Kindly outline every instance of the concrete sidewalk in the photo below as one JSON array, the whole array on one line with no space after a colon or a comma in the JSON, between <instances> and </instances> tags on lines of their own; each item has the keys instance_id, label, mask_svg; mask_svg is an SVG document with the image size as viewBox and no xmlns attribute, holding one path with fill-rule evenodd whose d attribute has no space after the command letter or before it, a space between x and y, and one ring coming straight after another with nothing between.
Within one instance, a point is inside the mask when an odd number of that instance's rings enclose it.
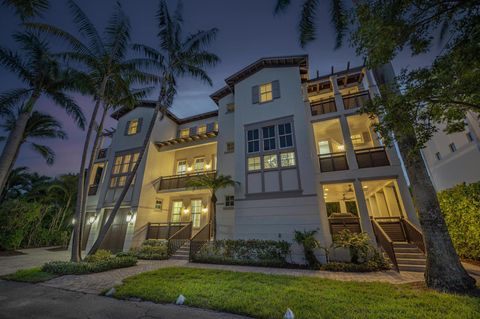
<instances>
[{"instance_id":1,"label":"concrete sidewalk","mask_svg":"<svg viewBox=\"0 0 480 319\"><path fill-rule=\"evenodd\" d=\"M44 247L40 248L23 249L18 250L23 253L22 255L4 256L0 256L0 275L4 275L12 273L20 269L24 269L41 266L45 263L51 261L62 261L69 260L69 251L65 250L56 251L48 250L55 247Z\"/></svg>"}]
</instances>

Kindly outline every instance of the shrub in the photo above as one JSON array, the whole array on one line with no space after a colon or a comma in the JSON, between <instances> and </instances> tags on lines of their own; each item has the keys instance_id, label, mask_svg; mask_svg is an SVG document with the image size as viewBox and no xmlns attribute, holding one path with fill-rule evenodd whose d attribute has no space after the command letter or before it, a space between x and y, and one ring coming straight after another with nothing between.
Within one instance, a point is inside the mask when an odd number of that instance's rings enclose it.
<instances>
[{"instance_id":1,"label":"shrub","mask_svg":"<svg viewBox=\"0 0 480 319\"><path fill-rule=\"evenodd\" d=\"M334 248L345 248L349 249L351 260L352 263L357 264L367 262L369 259L369 254L375 249L371 245L371 240L367 233L353 233L348 230L343 230L336 234L333 238L333 242Z\"/></svg>"},{"instance_id":2,"label":"shrub","mask_svg":"<svg viewBox=\"0 0 480 319\"><path fill-rule=\"evenodd\" d=\"M314 250L321 246L314 236L317 232L316 230L306 231L306 230L302 232L300 231L295 231L294 236L295 241L301 246L302 244L304 252L306 261L307 259L308 265L312 268L316 268L320 264L315 255Z\"/></svg>"},{"instance_id":3,"label":"shrub","mask_svg":"<svg viewBox=\"0 0 480 319\"><path fill-rule=\"evenodd\" d=\"M159 260L168 259L168 240L150 239L144 241L140 247L132 249L131 252L132 254L140 259Z\"/></svg>"},{"instance_id":4,"label":"shrub","mask_svg":"<svg viewBox=\"0 0 480 319\"><path fill-rule=\"evenodd\" d=\"M100 272L106 271L112 269L128 267L136 265L137 261L137 258L132 256L125 256L121 257L111 257L107 259L100 260L93 262L79 262L59 261L55 261L47 263L42 266L42 271L58 275L74 275L91 273Z\"/></svg>"},{"instance_id":5,"label":"shrub","mask_svg":"<svg viewBox=\"0 0 480 319\"><path fill-rule=\"evenodd\" d=\"M2 276L1 277L2 279L21 282L25 282L34 283L43 282L57 277L56 275L42 271L40 267L34 267L36 268L24 269L19 270L14 273Z\"/></svg>"},{"instance_id":6,"label":"shrub","mask_svg":"<svg viewBox=\"0 0 480 319\"><path fill-rule=\"evenodd\" d=\"M40 216L42 206L36 203L23 200L10 200L2 202L0 212L0 249L5 250L14 250L20 247L22 243L27 236L30 224Z\"/></svg>"},{"instance_id":7,"label":"shrub","mask_svg":"<svg viewBox=\"0 0 480 319\"><path fill-rule=\"evenodd\" d=\"M469 184L461 184L447 190L442 191L438 195L440 206L442 210L452 241L457 252L462 258L480 260L480 182Z\"/></svg>"},{"instance_id":8,"label":"shrub","mask_svg":"<svg viewBox=\"0 0 480 319\"><path fill-rule=\"evenodd\" d=\"M106 250L98 250L95 254L91 255L85 257L84 261L87 262L94 262L106 260L107 260L113 257L110 251Z\"/></svg>"}]
</instances>

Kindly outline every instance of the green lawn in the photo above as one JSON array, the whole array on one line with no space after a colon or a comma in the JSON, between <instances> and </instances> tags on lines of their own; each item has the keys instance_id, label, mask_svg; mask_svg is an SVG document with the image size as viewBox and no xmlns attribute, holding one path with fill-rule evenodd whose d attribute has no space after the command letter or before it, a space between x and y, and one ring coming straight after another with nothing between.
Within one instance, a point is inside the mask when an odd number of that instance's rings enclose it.
<instances>
[{"instance_id":1,"label":"green lawn","mask_svg":"<svg viewBox=\"0 0 480 319\"><path fill-rule=\"evenodd\" d=\"M41 267L36 267L34 268L19 270L14 273L6 275L1 277L2 279L16 281L34 283L43 282L57 277L57 275L41 271Z\"/></svg>"},{"instance_id":2,"label":"green lawn","mask_svg":"<svg viewBox=\"0 0 480 319\"><path fill-rule=\"evenodd\" d=\"M115 297L119 298L136 297L160 303L172 303L180 293L186 297L185 305L253 316L257 318L282 318L287 307L292 309L297 319L306 318L405 318L480 318L480 298L444 294L417 288L411 286L376 283L345 282L316 278L273 275L175 267L161 269L127 278L122 286L117 287Z\"/></svg>"}]
</instances>

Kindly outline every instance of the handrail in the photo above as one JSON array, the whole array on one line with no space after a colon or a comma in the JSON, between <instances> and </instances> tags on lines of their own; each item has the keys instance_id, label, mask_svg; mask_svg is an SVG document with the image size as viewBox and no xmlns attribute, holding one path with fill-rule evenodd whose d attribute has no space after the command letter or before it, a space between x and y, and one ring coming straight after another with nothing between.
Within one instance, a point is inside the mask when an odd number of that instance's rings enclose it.
<instances>
[{"instance_id":1,"label":"handrail","mask_svg":"<svg viewBox=\"0 0 480 319\"><path fill-rule=\"evenodd\" d=\"M342 95L343 98L349 98L357 96L364 96L368 95L369 97L369 92L368 90L365 90L361 91L353 93Z\"/></svg>"},{"instance_id":2,"label":"handrail","mask_svg":"<svg viewBox=\"0 0 480 319\"><path fill-rule=\"evenodd\" d=\"M386 166L391 165L387 155L386 150L384 146L378 146L376 147L358 149L354 150L357 162L359 168L366 168L371 167Z\"/></svg>"},{"instance_id":3,"label":"handrail","mask_svg":"<svg viewBox=\"0 0 480 319\"><path fill-rule=\"evenodd\" d=\"M175 253L183 244L189 240L191 235L192 229L192 222L190 222L187 224L168 238L168 254L171 255Z\"/></svg>"},{"instance_id":4,"label":"handrail","mask_svg":"<svg viewBox=\"0 0 480 319\"><path fill-rule=\"evenodd\" d=\"M381 227L376 220L373 219L371 220L374 232L377 242L383 249L390 259L394 266L397 272L398 271L399 271L398 263L395 254L394 249L393 242L387 234Z\"/></svg>"},{"instance_id":5,"label":"handrail","mask_svg":"<svg viewBox=\"0 0 480 319\"><path fill-rule=\"evenodd\" d=\"M146 239L168 239L172 236L170 236L171 231L177 229L178 232L178 227L183 227L189 223L176 222L174 223L153 223L149 222L147 225L147 230Z\"/></svg>"},{"instance_id":6,"label":"handrail","mask_svg":"<svg viewBox=\"0 0 480 319\"><path fill-rule=\"evenodd\" d=\"M424 240L424 237L421 231L412 223L408 219L402 218L401 221L404 227L404 228L408 241L413 243L425 254L426 252Z\"/></svg>"},{"instance_id":7,"label":"handrail","mask_svg":"<svg viewBox=\"0 0 480 319\"><path fill-rule=\"evenodd\" d=\"M216 173L216 170L211 170L207 171L195 172L190 173L173 175L166 176L162 176L159 178L164 179L172 179L186 177L199 176L214 173Z\"/></svg>"},{"instance_id":8,"label":"handrail","mask_svg":"<svg viewBox=\"0 0 480 319\"><path fill-rule=\"evenodd\" d=\"M354 151L357 153L365 153L369 152L385 150L385 146L376 146L374 147L365 148L357 149Z\"/></svg>"},{"instance_id":9,"label":"handrail","mask_svg":"<svg viewBox=\"0 0 480 319\"><path fill-rule=\"evenodd\" d=\"M191 179L199 176L210 175L215 175L217 171L215 170L208 171L196 172L178 175L163 176L158 179L158 191L172 189L187 188L188 186L187 181Z\"/></svg>"},{"instance_id":10,"label":"handrail","mask_svg":"<svg viewBox=\"0 0 480 319\"><path fill-rule=\"evenodd\" d=\"M364 102L363 100L370 100L370 95L368 91L363 91L361 92L357 92L355 93L342 96L343 100L344 107L346 110L353 109L358 107L362 107Z\"/></svg>"},{"instance_id":11,"label":"handrail","mask_svg":"<svg viewBox=\"0 0 480 319\"><path fill-rule=\"evenodd\" d=\"M190 260L210 239L210 222L203 227L191 238L190 245L190 254L189 252Z\"/></svg>"},{"instance_id":12,"label":"handrail","mask_svg":"<svg viewBox=\"0 0 480 319\"><path fill-rule=\"evenodd\" d=\"M310 103L311 115L313 116L326 114L334 112L338 111L337 110L336 104L334 98L329 98L323 100L315 101Z\"/></svg>"},{"instance_id":13,"label":"handrail","mask_svg":"<svg viewBox=\"0 0 480 319\"><path fill-rule=\"evenodd\" d=\"M342 170L348 170L349 168L346 156L346 152L335 152L337 153L319 154L318 154L320 169L322 172L326 172ZM323 166L322 168L322 163L324 164ZM341 159L340 161L338 160Z\"/></svg>"}]
</instances>

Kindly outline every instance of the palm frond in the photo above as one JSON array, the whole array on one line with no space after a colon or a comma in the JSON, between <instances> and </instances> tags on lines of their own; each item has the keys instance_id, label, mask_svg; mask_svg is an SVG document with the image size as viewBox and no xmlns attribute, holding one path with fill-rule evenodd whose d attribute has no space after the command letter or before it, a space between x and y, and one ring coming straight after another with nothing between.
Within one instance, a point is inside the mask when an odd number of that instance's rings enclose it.
<instances>
[{"instance_id":1,"label":"palm frond","mask_svg":"<svg viewBox=\"0 0 480 319\"><path fill-rule=\"evenodd\" d=\"M4 92L0 94L0 115L7 113L8 111L13 109L13 107L17 106L22 102L27 99L27 98L30 94L32 90L32 89L21 88L19 89L14 89Z\"/></svg>"},{"instance_id":2,"label":"palm frond","mask_svg":"<svg viewBox=\"0 0 480 319\"><path fill-rule=\"evenodd\" d=\"M55 160L55 152L50 147L31 142L30 144L33 150L36 152L45 159L47 164L52 166Z\"/></svg>"},{"instance_id":3,"label":"palm frond","mask_svg":"<svg viewBox=\"0 0 480 319\"><path fill-rule=\"evenodd\" d=\"M303 49L306 45L306 44L314 40L315 40L315 26L316 9L319 3L319 0L305 0L304 5L303 3L301 14L301 18L299 24L300 40L300 44Z\"/></svg>"},{"instance_id":4,"label":"palm frond","mask_svg":"<svg viewBox=\"0 0 480 319\"><path fill-rule=\"evenodd\" d=\"M105 52L105 47L103 41L94 25L87 16L84 12L73 0L69 0L68 4L73 16L73 19L78 28L79 32L86 37L89 42L89 49L97 55L103 55Z\"/></svg>"},{"instance_id":5,"label":"palm frond","mask_svg":"<svg viewBox=\"0 0 480 319\"><path fill-rule=\"evenodd\" d=\"M52 99L57 105L63 108L66 112L75 122L79 128L84 129L86 121L85 117L81 109L71 97L62 92L58 91L52 92L46 92L46 95Z\"/></svg>"},{"instance_id":6,"label":"palm frond","mask_svg":"<svg viewBox=\"0 0 480 319\"><path fill-rule=\"evenodd\" d=\"M331 9L331 22L334 27L336 32L335 49L342 47L343 40L347 27L347 22L345 10L343 0L332 0Z\"/></svg>"},{"instance_id":7,"label":"palm frond","mask_svg":"<svg viewBox=\"0 0 480 319\"><path fill-rule=\"evenodd\" d=\"M218 33L218 28L212 28L208 30L200 30L197 32L188 36L183 45L185 49L185 51L193 51L201 49L204 46L208 45L214 41Z\"/></svg>"},{"instance_id":8,"label":"palm frond","mask_svg":"<svg viewBox=\"0 0 480 319\"><path fill-rule=\"evenodd\" d=\"M13 7L15 10L17 15L23 20L33 17L37 16L41 16L41 14L49 8L49 0L3 0L2 3L3 5Z\"/></svg>"},{"instance_id":9,"label":"palm frond","mask_svg":"<svg viewBox=\"0 0 480 319\"><path fill-rule=\"evenodd\" d=\"M26 139L27 138L50 138L67 139L67 132L63 131L63 127L61 123L52 116L38 111L34 111L28 120L24 135Z\"/></svg>"},{"instance_id":10,"label":"palm frond","mask_svg":"<svg viewBox=\"0 0 480 319\"><path fill-rule=\"evenodd\" d=\"M0 47L0 64L13 73L17 74L23 82L30 82L32 78L31 72L28 67L17 53L5 48Z\"/></svg>"},{"instance_id":11,"label":"palm frond","mask_svg":"<svg viewBox=\"0 0 480 319\"><path fill-rule=\"evenodd\" d=\"M277 14L286 11L287 7L290 5L291 1L289 0L277 0L277 2L275 6L274 13Z\"/></svg>"},{"instance_id":12,"label":"palm frond","mask_svg":"<svg viewBox=\"0 0 480 319\"><path fill-rule=\"evenodd\" d=\"M109 52L109 55L116 59L122 59L126 54L127 49L130 38L130 22L128 18L124 13L119 2L117 2L115 8L113 15L110 18L108 22L105 30L106 44L107 51Z\"/></svg>"}]
</instances>

